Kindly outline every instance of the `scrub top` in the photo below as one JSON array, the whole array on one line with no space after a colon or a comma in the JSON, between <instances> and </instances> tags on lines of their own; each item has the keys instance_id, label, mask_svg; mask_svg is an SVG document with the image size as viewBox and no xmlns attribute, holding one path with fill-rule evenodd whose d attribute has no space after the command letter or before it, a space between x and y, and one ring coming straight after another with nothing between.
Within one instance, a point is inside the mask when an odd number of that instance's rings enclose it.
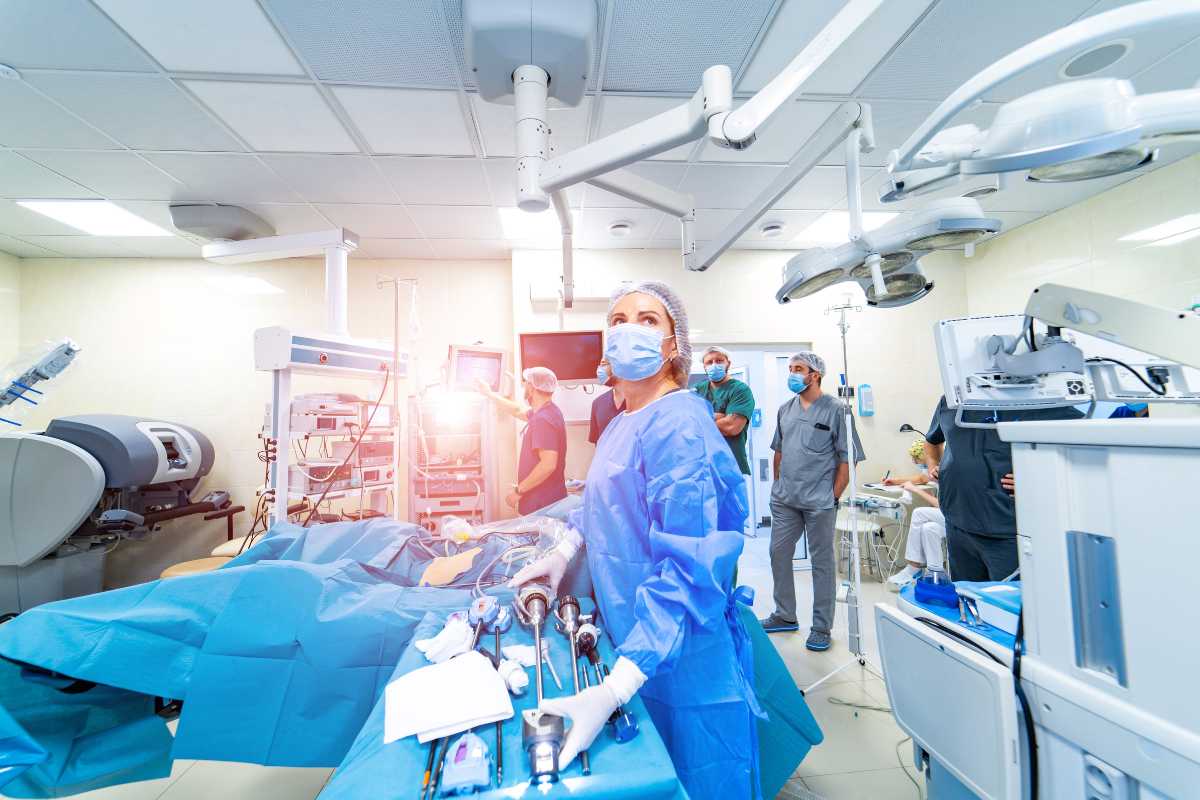
<instances>
[{"instance_id":1,"label":"scrub top","mask_svg":"<svg viewBox=\"0 0 1200 800\"><path fill-rule=\"evenodd\" d=\"M624 404L618 407L615 400L614 392L610 390L602 395L596 397L591 404L590 426L588 440L591 444L595 444L599 441L600 437L609 424L624 408Z\"/></svg>"},{"instance_id":2,"label":"scrub top","mask_svg":"<svg viewBox=\"0 0 1200 800\"><path fill-rule=\"evenodd\" d=\"M747 424L738 435L723 437L734 455L740 470L745 475L751 474L747 453L747 434L755 406L754 398L750 386L736 379L730 378L719 384L714 386L711 381L705 381L692 387L693 391L706 399L716 413L740 415L747 420Z\"/></svg>"},{"instance_id":3,"label":"scrub top","mask_svg":"<svg viewBox=\"0 0 1200 800\"><path fill-rule=\"evenodd\" d=\"M565 418L560 410L552 401L535 410L531 410L523 436L517 472L518 481L523 481L538 463L538 450L551 450L559 453L554 473L540 484L520 497L518 507L519 514L529 514L567 496L565 484L565 467L567 446Z\"/></svg>"},{"instance_id":4,"label":"scrub top","mask_svg":"<svg viewBox=\"0 0 1200 800\"><path fill-rule=\"evenodd\" d=\"M782 454L779 477L773 484L771 499L802 510L824 510L834 507L833 483L838 465L847 462L846 451L847 445L844 407L834 396L823 394L805 410L798 394L780 408L777 417L777 428L771 445L771 449ZM852 422L856 464L866 458L856 428Z\"/></svg>"},{"instance_id":5,"label":"scrub top","mask_svg":"<svg viewBox=\"0 0 1200 800\"><path fill-rule=\"evenodd\" d=\"M955 423L956 410L948 407L944 395L934 412L926 438L932 445L946 444L939 468L939 503L949 525L980 536L1011 539L1016 533L1015 498L1001 487L1000 479L1013 471L1011 444L1000 439L995 429L958 427ZM1059 420L1080 418L1084 415L1073 407L997 412L997 421ZM967 414L964 419L971 422L992 421L993 415L990 411Z\"/></svg>"}]
</instances>

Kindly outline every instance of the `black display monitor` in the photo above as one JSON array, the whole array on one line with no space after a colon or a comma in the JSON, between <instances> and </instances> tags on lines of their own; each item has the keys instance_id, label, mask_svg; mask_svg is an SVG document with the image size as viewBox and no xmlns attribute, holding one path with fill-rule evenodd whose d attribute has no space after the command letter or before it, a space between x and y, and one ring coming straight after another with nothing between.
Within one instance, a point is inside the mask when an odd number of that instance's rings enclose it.
<instances>
[{"instance_id":1,"label":"black display monitor","mask_svg":"<svg viewBox=\"0 0 1200 800\"><path fill-rule=\"evenodd\" d=\"M520 358L522 370L537 366L550 368L561 382L596 382L596 369L603 355L603 332L599 330L586 331L575 331L520 334Z\"/></svg>"}]
</instances>

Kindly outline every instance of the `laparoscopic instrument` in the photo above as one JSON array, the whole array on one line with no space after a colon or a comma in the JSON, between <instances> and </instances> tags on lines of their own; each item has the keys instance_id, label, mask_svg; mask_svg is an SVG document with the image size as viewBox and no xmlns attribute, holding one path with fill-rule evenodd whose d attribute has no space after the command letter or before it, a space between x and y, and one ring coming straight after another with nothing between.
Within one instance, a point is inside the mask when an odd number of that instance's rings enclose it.
<instances>
[{"instance_id":1,"label":"laparoscopic instrument","mask_svg":"<svg viewBox=\"0 0 1200 800\"><path fill-rule=\"evenodd\" d=\"M558 781L558 756L562 746L565 727L563 717L542 712L540 707L544 698L543 685L543 663L545 659L542 647L542 628L549 616L551 609L550 593L544 585L530 584L521 590L515 602L515 607L519 620L533 629L535 653L535 680L537 707L523 711L523 745L529 759L531 781L535 783L549 783Z\"/></svg>"},{"instance_id":2,"label":"laparoscopic instrument","mask_svg":"<svg viewBox=\"0 0 1200 800\"><path fill-rule=\"evenodd\" d=\"M559 622L559 629L568 639L571 658L571 674L574 693L579 695L580 689L578 662L578 651L576 635L581 623L579 601L571 595L565 595L558 600L556 615ZM587 775L591 772L588 752L584 750L580 754L582 774Z\"/></svg>"},{"instance_id":3,"label":"laparoscopic instrument","mask_svg":"<svg viewBox=\"0 0 1200 800\"><path fill-rule=\"evenodd\" d=\"M600 658L598 650L599 629L592 623L581 624L576 634L577 648L588 660L594 672L596 683L600 684L608 673L608 669ZM637 720L635 714L618 705L609 720L615 740L619 743L625 743L635 738L639 731ZM588 683L586 666L584 670L585 683Z\"/></svg>"}]
</instances>

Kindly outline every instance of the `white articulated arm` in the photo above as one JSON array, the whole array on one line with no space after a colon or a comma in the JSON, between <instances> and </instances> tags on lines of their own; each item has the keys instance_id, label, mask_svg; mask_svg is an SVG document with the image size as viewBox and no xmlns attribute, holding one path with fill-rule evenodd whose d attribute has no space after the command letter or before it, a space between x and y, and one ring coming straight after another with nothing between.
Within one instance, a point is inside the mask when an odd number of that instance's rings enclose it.
<instances>
[{"instance_id":1,"label":"white articulated arm","mask_svg":"<svg viewBox=\"0 0 1200 800\"><path fill-rule=\"evenodd\" d=\"M712 66L704 72L701 86L690 100L674 108L548 161L541 169L541 189L550 193L664 152L702 137L707 129L709 118L730 108L732 101L732 76L727 65Z\"/></svg>"},{"instance_id":2,"label":"white articulated arm","mask_svg":"<svg viewBox=\"0 0 1200 800\"><path fill-rule=\"evenodd\" d=\"M850 0L833 18L776 77L738 108L712 118L709 129L710 138L715 144L734 149L744 149L755 141L756 132L778 109L798 92L802 86L882 5L883 0Z\"/></svg>"},{"instance_id":3,"label":"white articulated arm","mask_svg":"<svg viewBox=\"0 0 1200 800\"><path fill-rule=\"evenodd\" d=\"M874 143L870 106L854 102L844 102L828 119L776 177L745 209L702 249L685 258L685 266L692 271L706 271L730 247L767 211L802 178L827 155L844 142L848 133L857 129L862 129L864 142Z\"/></svg>"},{"instance_id":4,"label":"white articulated arm","mask_svg":"<svg viewBox=\"0 0 1200 800\"><path fill-rule=\"evenodd\" d=\"M573 307L574 286L573 277L573 230L571 214L565 191L557 191L550 195L554 209L559 220L562 240L562 285L563 307L568 309Z\"/></svg>"},{"instance_id":5,"label":"white articulated arm","mask_svg":"<svg viewBox=\"0 0 1200 800\"><path fill-rule=\"evenodd\" d=\"M1109 41L1118 36L1130 37L1147 31L1194 22L1200 18L1200 4L1192 0L1152 0L1122 7L1090 17L1046 35L1011 53L975 75L944 100L898 150L893 150L889 157L889 169L893 172L905 171L918 167L937 166L931 159L919 164L915 161L917 154L954 116L995 87L1020 74L1037 66Z\"/></svg>"},{"instance_id":6,"label":"white articulated arm","mask_svg":"<svg viewBox=\"0 0 1200 800\"><path fill-rule=\"evenodd\" d=\"M624 170L618 170L588 179L587 183L615 194L676 217L683 217L693 213L695 205L693 197L689 194L677 191L640 177L634 173Z\"/></svg>"}]
</instances>

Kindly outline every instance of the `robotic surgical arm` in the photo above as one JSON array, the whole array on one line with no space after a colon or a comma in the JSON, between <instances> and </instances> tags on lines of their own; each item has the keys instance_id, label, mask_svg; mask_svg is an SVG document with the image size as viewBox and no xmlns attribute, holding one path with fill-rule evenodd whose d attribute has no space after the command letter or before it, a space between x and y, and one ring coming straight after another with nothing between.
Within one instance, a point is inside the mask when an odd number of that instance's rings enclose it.
<instances>
[{"instance_id":1,"label":"robotic surgical arm","mask_svg":"<svg viewBox=\"0 0 1200 800\"><path fill-rule=\"evenodd\" d=\"M45 393L34 387L39 383L52 379L66 369L80 350L80 346L69 339L64 339L51 345L32 358L14 365L2 375L3 384L0 388L0 428L5 424L18 428L21 424L3 411L6 406L17 404L33 406L38 405L38 399Z\"/></svg>"}]
</instances>

